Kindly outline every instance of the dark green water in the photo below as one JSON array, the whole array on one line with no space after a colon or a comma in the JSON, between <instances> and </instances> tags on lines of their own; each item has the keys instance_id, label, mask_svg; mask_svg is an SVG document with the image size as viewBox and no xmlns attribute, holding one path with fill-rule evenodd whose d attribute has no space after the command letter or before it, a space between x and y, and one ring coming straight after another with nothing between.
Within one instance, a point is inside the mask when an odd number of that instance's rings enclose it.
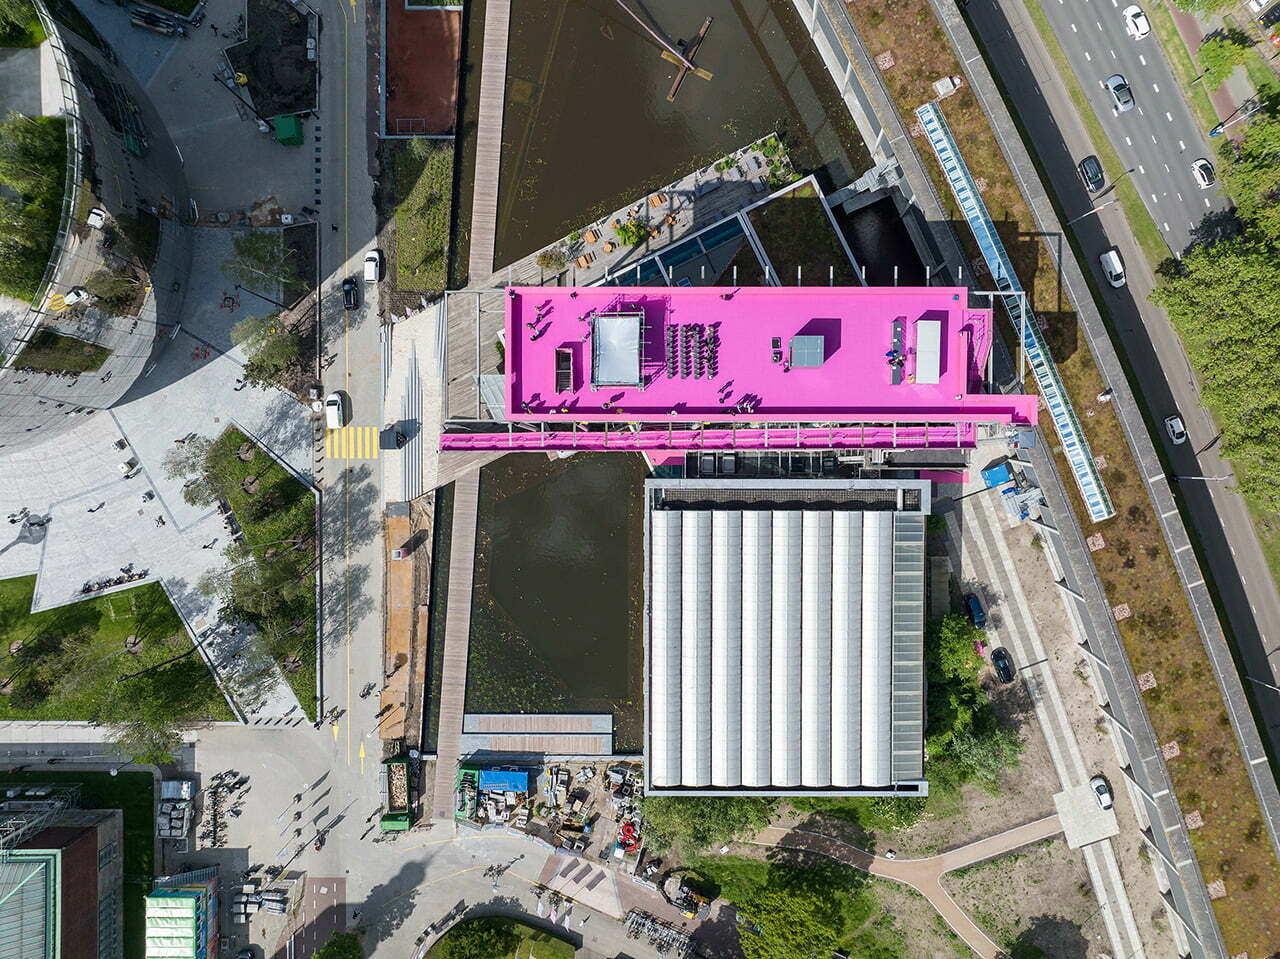
<instances>
[{"instance_id":1,"label":"dark green water","mask_svg":"<svg viewBox=\"0 0 1280 959\"><path fill-rule=\"evenodd\" d=\"M648 472L639 454L605 453L551 460L541 454L509 454L482 471L466 699L467 712L581 712L614 714L615 750L632 751L640 748L642 715L643 481Z\"/></svg>"},{"instance_id":2,"label":"dark green water","mask_svg":"<svg viewBox=\"0 0 1280 959\"><path fill-rule=\"evenodd\" d=\"M631 7L671 41L693 38L706 15L715 19L696 60L714 79L687 78L674 104L665 99L676 67L660 58L657 44L611 0L537 0L512 4L496 256L499 266L512 261L769 132L779 131L799 172L818 172L826 188L842 186L870 167L867 151L789 0L629 0ZM479 84L479 69L466 72L463 83ZM464 152L472 141L464 119Z\"/></svg>"}]
</instances>

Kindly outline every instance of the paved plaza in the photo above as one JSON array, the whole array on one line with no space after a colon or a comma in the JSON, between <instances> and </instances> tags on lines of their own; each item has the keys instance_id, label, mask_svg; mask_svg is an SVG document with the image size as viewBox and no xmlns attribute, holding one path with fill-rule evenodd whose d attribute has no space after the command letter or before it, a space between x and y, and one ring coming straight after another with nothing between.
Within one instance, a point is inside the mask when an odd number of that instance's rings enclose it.
<instances>
[{"instance_id":1,"label":"paved plaza","mask_svg":"<svg viewBox=\"0 0 1280 959\"><path fill-rule=\"evenodd\" d=\"M310 410L283 392L236 388L244 357L229 346L229 327L251 310L247 303L233 311L220 308L224 279L214 268L193 275L184 324L156 359L154 366L113 409L79 414L77 426L37 446L0 456L0 506L5 514L29 510L27 521L9 524L10 538L0 549L0 577L37 574L34 609L44 610L82 599L81 585L118 576L123 569L148 570L147 580L159 580L194 634L206 634L206 657L235 691L238 677L263 666L245 646L245 635L232 624L220 624L215 605L196 588L201 576L223 563L223 549L231 542L215 509L191 507L181 498L183 480L166 478L162 462L177 440L196 432L212 439L233 425L255 438L308 485L311 481ZM298 715L296 700L282 681L240 706L256 720ZM198 262L209 263L229 247L230 233L212 229L197 232ZM138 468L125 477L120 465L136 457Z\"/></svg>"}]
</instances>

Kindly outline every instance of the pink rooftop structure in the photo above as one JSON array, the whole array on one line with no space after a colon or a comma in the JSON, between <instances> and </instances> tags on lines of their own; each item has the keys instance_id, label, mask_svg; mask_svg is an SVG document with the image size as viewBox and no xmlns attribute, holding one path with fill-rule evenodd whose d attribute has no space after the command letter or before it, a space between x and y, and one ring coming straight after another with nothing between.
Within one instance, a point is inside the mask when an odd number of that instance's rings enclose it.
<instances>
[{"instance_id":1,"label":"pink rooftop structure","mask_svg":"<svg viewBox=\"0 0 1280 959\"><path fill-rule=\"evenodd\" d=\"M964 287L593 287L509 287L505 299L505 431L444 432L441 449L598 449L639 450L968 447L975 444L978 424L1032 425L1038 408L1035 396L981 393L992 337L991 309L970 307Z\"/></svg>"}]
</instances>

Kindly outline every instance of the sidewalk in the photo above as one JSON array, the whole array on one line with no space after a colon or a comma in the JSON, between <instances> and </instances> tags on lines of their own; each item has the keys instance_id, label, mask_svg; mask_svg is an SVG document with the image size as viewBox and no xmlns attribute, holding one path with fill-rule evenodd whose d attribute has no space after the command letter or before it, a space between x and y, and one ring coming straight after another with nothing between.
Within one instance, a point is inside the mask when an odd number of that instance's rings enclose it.
<instances>
[{"instance_id":1,"label":"sidewalk","mask_svg":"<svg viewBox=\"0 0 1280 959\"><path fill-rule=\"evenodd\" d=\"M1241 103L1253 93L1242 68L1238 67L1224 84L1216 89L1205 89L1209 99L1219 120L1224 121L1236 114ZM1194 66L1198 66L1196 52L1208 33L1193 15L1182 11L1170 3L1168 10ZM1243 127L1231 134L1234 139L1243 134ZM1214 24L1210 29L1218 29L1222 23Z\"/></svg>"}]
</instances>

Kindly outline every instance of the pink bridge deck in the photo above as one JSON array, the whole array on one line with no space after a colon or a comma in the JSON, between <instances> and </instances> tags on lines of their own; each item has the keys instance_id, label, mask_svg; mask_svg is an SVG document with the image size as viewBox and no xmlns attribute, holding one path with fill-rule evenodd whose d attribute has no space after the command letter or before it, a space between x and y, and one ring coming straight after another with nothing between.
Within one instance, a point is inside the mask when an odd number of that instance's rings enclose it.
<instances>
[{"instance_id":1,"label":"pink bridge deck","mask_svg":"<svg viewBox=\"0 0 1280 959\"><path fill-rule=\"evenodd\" d=\"M509 288L506 303L504 401L512 429L504 433L445 433L443 449L734 449L971 446L979 423L1032 423L1037 412L1034 396L978 393L992 339L990 310L968 308L965 288L763 287ZM613 340L614 356L630 357L627 385L595 385L593 318L625 314L644 318L638 341L621 334ZM930 382L928 351L918 340L927 326L940 332L934 363L936 382ZM800 343L810 347L807 366Z\"/></svg>"}]
</instances>

